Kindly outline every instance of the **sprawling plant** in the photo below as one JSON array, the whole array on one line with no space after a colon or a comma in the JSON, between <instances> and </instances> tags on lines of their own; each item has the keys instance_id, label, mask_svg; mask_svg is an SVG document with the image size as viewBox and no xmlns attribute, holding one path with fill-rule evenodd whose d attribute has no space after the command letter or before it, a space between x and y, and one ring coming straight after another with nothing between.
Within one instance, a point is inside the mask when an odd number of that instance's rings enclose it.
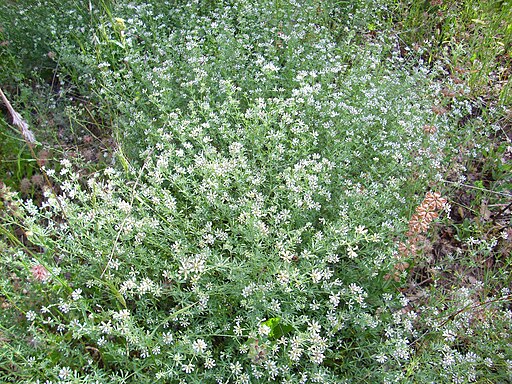
<instances>
[{"instance_id":1,"label":"sprawling plant","mask_svg":"<svg viewBox=\"0 0 512 384\"><path fill-rule=\"evenodd\" d=\"M3 188L2 299L2 372L8 380L66 382L281 383L376 382L402 379L415 351L412 344L420 335L414 325L414 312L404 311L407 301L396 288L407 272L399 266L399 239L407 230L409 215L408 202L422 200L428 181L440 178L442 160L448 151L445 136L449 118L432 112L426 71L411 72L383 40L355 47L348 21L346 35L336 37L325 24L332 10L320 3L234 2L230 4L135 2L114 5L77 46L68 33L56 48L62 70L91 94L100 111L112 121L119 144L115 165L101 171L87 172L71 159L63 159L57 168L44 170L52 181L41 206L18 199Z\"/></svg>"}]
</instances>

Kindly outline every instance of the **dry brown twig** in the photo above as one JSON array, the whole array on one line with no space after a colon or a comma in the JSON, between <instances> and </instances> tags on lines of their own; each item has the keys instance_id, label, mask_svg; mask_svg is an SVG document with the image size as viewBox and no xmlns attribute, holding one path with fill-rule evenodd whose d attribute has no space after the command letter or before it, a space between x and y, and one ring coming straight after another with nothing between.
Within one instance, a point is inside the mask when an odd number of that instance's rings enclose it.
<instances>
[{"instance_id":1,"label":"dry brown twig","mask_svg":"<svg viewBox=\"0 0 512 384\"><path fill-rule=\"evenodd\" d=\"M35 137L32 131L29 129L28 124L17 111L16 112L3 92L0 87L0 97L7 108L12 118L12 124L18 127L23 137L28 144L31 145L36 143Z\"/></svg>"}]
</instances>

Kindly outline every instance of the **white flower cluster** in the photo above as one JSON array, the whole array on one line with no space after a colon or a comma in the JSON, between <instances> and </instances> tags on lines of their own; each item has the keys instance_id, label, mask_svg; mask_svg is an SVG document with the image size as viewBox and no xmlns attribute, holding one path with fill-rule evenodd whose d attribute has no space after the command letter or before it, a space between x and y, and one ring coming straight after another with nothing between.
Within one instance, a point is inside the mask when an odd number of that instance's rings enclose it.
<instances>
[{"instance_id":1,"label":"white flower cluster","mask_svg":"<svg viewBox=\"0 0 512 384\"><path fill-rule=\"evenodd\" d=\"M83 180L70 160L63 160L56 172L46 171L60 187L58 197L48 190L41 208L29 200L21 208L34 243L53 272L51 281L40 285L49 301L45 320L31 309L24 312L30 331L61 332L62 343L51 346L56 350L75 341L87 352L99 378L143 371L159 382L286 383L339 383L358 369L369 382L402 380L413 364L412 356L421 347L420 316L384 277L395 256L394 239L405 228L406 200L416 192L403 187L412 181L420 184L437 177L445 147L442 117L436 134L426 138L422 127L432 119L424 72L403 74L394 68L399 59L387 56L383 40L361 47L362 53L353 52L352 34L338 40L324 22L324 1L290 2L279 12L274 1L198 2L136 1L112 3L113 21L100 23L79 52L85 71L79 76L108 107L121 142L115 165ZM464 335L478 316L463 315L464 308L475 305L475 292L460 292L456 328L431 315L425 325L435 330L444 345L437 350L443 361L436 364L455 380L474 381L477 363L492 369L497 363L461 350ZM62 42L63 66L72 66L76 48L68 40ZM60 366L54 375L64 381L81 373ZM464 377L456 370L462 363L472 367ZM498 243L473 244L469 243L491 250ZM379 362L380 370L374 371L373 361Z\"/></svg>"}]
</instances>

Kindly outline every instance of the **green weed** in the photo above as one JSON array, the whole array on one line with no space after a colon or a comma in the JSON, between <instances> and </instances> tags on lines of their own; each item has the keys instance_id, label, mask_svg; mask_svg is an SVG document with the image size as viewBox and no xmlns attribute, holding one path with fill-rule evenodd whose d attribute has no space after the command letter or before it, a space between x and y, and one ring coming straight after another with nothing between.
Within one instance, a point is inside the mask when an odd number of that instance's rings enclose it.
<instances>
[{"instance_id":1,"label":"green weed","mask_svg":"<svg viewBox=\"0 0 512 384\"><path fill-rule=\"evenodd\" d=\"M39 167L29 158L2 167L11 185L0 184L0 376L4 382L129 383L295 383L384 382L419 383L508 382L512 368L510 286L509 151L505 111L494 100L506 101L506 85L485 99L479 87L493 81L493 74L480 81L473 72L478 64L482 73L497 66L501 43L465 62L462 54L503 31L487 6L471 9L470 3L422 2L409 5L387 2L288 1L184 2L155 1L64 3L60 22L39 2L0 5L0 20L10 25L7 40L34 47L33 51L0 51L12 61L5 81L43 148L51 148L55 160ZM21 137L2 119L8 158L23 159ZM26 178L37 191L13 192ZM418 46L418 54L405 52L426 36L433 43ZM111 129L116 148L111 156L105 135ZM401 26L388 24L398 15L405 15ZM477 11L483 24L468 25ZM36 170L48 178L37 185ZM51 67L51 79L32 66L43 70ZM498 37L506 48L508 34ZM17 55L29 61L19 67ZM30 34L41 36L30 43Z\"/></svg>"}]
</instances>

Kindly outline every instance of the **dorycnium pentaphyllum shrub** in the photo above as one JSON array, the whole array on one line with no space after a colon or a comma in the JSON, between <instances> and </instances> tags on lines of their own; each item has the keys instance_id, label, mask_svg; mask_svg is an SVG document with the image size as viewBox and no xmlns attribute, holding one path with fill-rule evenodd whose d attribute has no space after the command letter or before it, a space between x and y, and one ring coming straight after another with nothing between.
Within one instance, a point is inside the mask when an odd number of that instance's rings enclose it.
<instances>
[{"instance_id":1,"label":"dorycnium pentaphyllum shrub","mask_svg":"<svg viewBox=\"0 0 512 384\"><path fill-rule=\"evenodd\" d=\"M79 162L63 159L57 168L45 170L56 186L47 189L42 206L19 200L6 188L2 189L2 305L2 376L19 382L218 383L301 383L378 382L405 378L415 351L411 344L418 336L413 313L402 310L408 304L397 288L406 275L406 269L388 279L399 254L399 238L404 239L412 205L422 200L429 181L441 178L449 117L432 113L427 70L410 71L385 41L377 40L356 47L350 23L342 37L325 27L329 11L316 2L286 2L181 3L133 1L114 5L79 44L68 37L55 48L64 72L84 88L112 123L120 145L116 165L90 174L82 170ZM425 132L424 126L436 124L436 131Z\"/></svg>"}]
</instances>

